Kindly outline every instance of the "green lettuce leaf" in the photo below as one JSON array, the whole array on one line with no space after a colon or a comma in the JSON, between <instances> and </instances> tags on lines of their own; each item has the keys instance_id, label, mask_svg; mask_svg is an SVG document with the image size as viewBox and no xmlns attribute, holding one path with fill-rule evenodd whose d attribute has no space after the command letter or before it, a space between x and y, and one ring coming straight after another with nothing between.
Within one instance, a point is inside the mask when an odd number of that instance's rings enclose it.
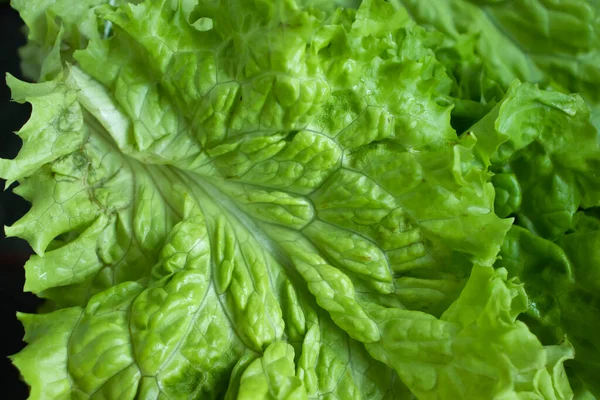
<instances>
[{"instance_id":1,"label":"green lettuce leaf","mask_svg":"<svg viewBox=\"0 0 600 400\"><path fill-rule=\"evenodd\" d=\"M580 207L594 207L600 204L600 138L600 134L589 121L589 109L579 96L541 90L534 85L515 82L509 89L501 104L471 128L468 134L474 134L478 140L475 151L482 162L489 159L494 176L492 181L496 189L495 210L500 216L516 215L518 223L540 236L554 240L571 228L574 216Z\"/></svg>"},{"instance_id":2,"label":"green lettuce leaf","mask_svg":"<svg viewBox=\"0 0 600 400\"><path fill-rule=\"evenodd\" d=\"M554 344L564 341L565 334L575 350L576 357L566 364L572 381L583 397L586 391L600 397L600 387L596 378L600 372L597 361L600 357L600 342L595 332L600 328L600 299L598 295L600 288L600 231L574 233L563 236L556 244L537 236L522 228L515 226L510 230L502 247L501 258L497 263L497 267L507 269L512 276L518 276L523 281L529 297L528 309L522 318L545 344Z\"/></svg>"},{"instance_id":3,"label":"green lettuce leaf","mask_svg":"<svg viewBox=\"0 0 600 400\"><path fill-rule=\"evenodd\" d=\"M336 398L341 399L572 398L562 362L573 356L570 344L546 346L516 317L528 308L525 289L503 269L492 269L512 220L494 214L495 192L488 169L492 155L483 153L476 134L458 137L450 122L452 79L409 15L382 0L363 1L357 10L287 0L197 1L148 0L138 4L91 5L81 14L95 21L97 29L68 57L59 54L60 67L44 83L30 84L8 77L16 101L33 103L32 120L19 132L25 144L16 159L0 162L0 176L20 182L17 192L33 204L30 212L6 231L29 241L36 254L26 263L27 289L52 302L55 312L21 316L29 345L12 359L30 384L32 399L93 398L263 398L267 399ZM24 1L24 12L35 14L35 3ZM55 36L62 45L71 27L61 24L65 36ZM111 35L97 34L110 21Z\"/></svg>"},{"instance_id":4,"label":"green lettuce leaf","mask_svg":"<svg viewBox=\"0 0 600 400\"><path fill-rule=\"evenodd\" d=\"M513 225L505 240L496 267L508 269L510 275L523 281L530 300L527 313L521 317L544 344L556 344L562 342L566 336L575 349L575 360L566 364L578 398L600 395L595 378L600 372L597 367L600 346L594 333L600 314L596 292L600 289L596 282L600 267L597 257L599 221L596 207L600 201L600 181L597 172L600 167L600 142L597 131L590 121L588 108L579 96L543 91L533 85L514 82L502 102L468 131L468 135L475 135L478 140L474 150L480 163L489 165L495 174L492 179L496 192L495 211L500 216L514 215L520 227Z\"/></svg>"},{"instance_id":5,"label":"green lettuce leaf","mask_svg":"<svg viewBox=\"0 0 600 400\"><path fill-rule=\"evenodd\" d=\"M75 2L64 0L41 0L34 3L30 0L11 0L12 7L18 11L26 26L28 41L19 51L23 73L26 77L35 81L51 79L62 70L62 61L71 61L74 50L84 48L90 38L97 38L110 31L110 26L97 20L94 9L103 4L115 3L115 0L86 0ZM125 0L119 0L120 4Z\"/></svg>"},{"instance_id":6,"label":"green lettuce leaf","mask_svg":"<svg viewBox=\"0 0 600 400\"><path fill-rule=\"evenodd\" d=\"M473 41L475 51L485 67L482 71L485 78L498 82L506 88L515 79L533 83L539 83L565 93L579 93L591 107L595 127L600 128L600 32L599 5L596 0L572 0L561 2L538 0L499 1L493 0L433 0L425 2L417 0L394 0L406 7L416 21L440 31L457 42ZM469 80L471 75L465 73L465 79Z\"/></svg>"}]
</instances>

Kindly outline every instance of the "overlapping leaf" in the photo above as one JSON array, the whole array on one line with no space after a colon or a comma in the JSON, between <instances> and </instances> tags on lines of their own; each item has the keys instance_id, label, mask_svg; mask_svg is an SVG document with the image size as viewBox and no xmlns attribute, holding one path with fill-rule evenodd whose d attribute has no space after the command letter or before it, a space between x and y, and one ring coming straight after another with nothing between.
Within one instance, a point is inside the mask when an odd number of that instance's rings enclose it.
<instances>
[{"instance_id":1,"label":"overlapping leaf","mask_svg":"<svg viewBox=\"0 0 600 400\"><path fill-rule=\"evenodd\" d=\"M591 108L594 125L600 127L599 113L600 97L598 88L600 84L600 26L598 20L599 7L596 0L571 0L564 2L540 0L489 1L461 0L456 1L434 0L426 3L416 0L395 0L396 4L403 4L418 22L442 32L450 39L456 41L459 48L471 47L481 62L483 69L477 69L478 74L473 74L473 70L465 70L459 79L472 88L483 87L482 94L494 86L490 81L497 82L506 89L514 79L543 85L567 93L580 93ZM473 77L478 77L480 82L473 82ZM470 57L466 51L465 61Z\"/></svg>"},{"instance_id":2,"label":"overlapping leaf","mask_svg":"<svg viewBox=\"0 0 600 400\"><path fill-rule=\"evenodd\" d=\"M492 266L512 221L500 219L494 212L494 190L487 170L490 155L482 158L473 135L458 139L450 124L449 79L431 48L420 43L424 33L405 13L380 0L364 1L357 10L310 7L291 1L220 1L178 2L149 0L142 3L95 7L93 12L112 24L112 37L88 35L89 45L72 56L77 65L61 68L54 80L41 84L11 83L16 99L33 102L32 122L21 132L25 146L17 159L0 163L0 174L21 183L19 192L33 203L31 212L7 231L30 241L37 254L27 263L27 289L52 300L57 312L22 316L30 346L13 358L37 398L319 398L476 398L484 396L570 398L562 362L572 356L569 346L546 347L515 317L527 308L524 288Z\"/></svg>"}]
</instances>

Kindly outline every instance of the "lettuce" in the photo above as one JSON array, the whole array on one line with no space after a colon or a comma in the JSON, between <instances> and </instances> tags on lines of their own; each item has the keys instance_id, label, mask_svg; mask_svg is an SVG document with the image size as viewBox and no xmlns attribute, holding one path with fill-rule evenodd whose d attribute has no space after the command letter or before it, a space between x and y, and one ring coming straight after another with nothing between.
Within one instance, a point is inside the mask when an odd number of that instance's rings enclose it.
<instances>
[{"instance_id":1,"label":"lettuce","mask_svg":"<svg viewBox=\"0 0 600 400\"><path fill-rule=\"evenodd\" d=\"M5 233L28 240L35 253L26 264L26 289L47 300L42 313L18 315L25 327L27 347L11 358L31 388L31 399L165 399L169 398L282 399L334 398L343 399L567 399L596 392L597 342L590 334L599 309L584 299L595 297L595 285L581 289L578 282L593 281L598 267L596 206L600 205L598 132L590 119L590 97L564 94L488 73L488 61L468 37L423 28L413 9L378 0L328 2L312 0L167 0L121 1L13 0L28 27L29 42L22 51L24 71L36 84L7 77L15 101L32 104L32 118L18 133L24 144L15 160L0 160L0 175L32 204L31 210ZM457 115L473 125L457 136ZM473 86L469 71L480 71L486 78ZM565 318L551 319L557 309Z\"/></svg>"},{"instance_id":2,"label":"lettuce","mask_svg":"<svg viewBox=\"0 0 600 400\"><path fill-rule=\"evenodd\" d=\"M548 88L568 94L572 92L579 93L590 106L595 127L600 128L600 3L596 0L570 0L563 2L544 0L521 0L509 1L487 0L433 0L425 2L414 0L392 0L397 5L404 5L418 23L442 32L453 42L462 47L467 43L478 62L465 63L465 59L459 64L475 64L479 67L474 77L470 69L466 77L474 97L475 93L486 99L485 93L472 89L481 86L481 82L488 82L487 87L496 84L505 88L515 79L536 83ZM471 81L479 77L479 84Z\"/></svg>"}]
</instances>

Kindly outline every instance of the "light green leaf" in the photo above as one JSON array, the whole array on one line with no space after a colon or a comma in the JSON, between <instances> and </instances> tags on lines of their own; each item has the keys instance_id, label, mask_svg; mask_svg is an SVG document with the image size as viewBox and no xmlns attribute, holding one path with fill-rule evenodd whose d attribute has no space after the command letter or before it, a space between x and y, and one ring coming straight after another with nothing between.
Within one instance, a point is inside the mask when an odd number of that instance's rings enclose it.
<instances>
[{"instance_id":1,"label":"light green leaf","mask_svg":"<svg viewBox=\"0 0 600 400\"><path fill-rule=\"evenodd\" d=\"M33 116L50 148L73 130L70 126L46 127L72 105L78 143L55 153L24 152L14 161L3 161L1 174L22 181L20 192L33 203L31 211L6 232L28 239L38 254L27 265L28 289L52 300L57 310L39 321L49 335L28 337L30 346L16 358L24 371L33 371L34 353L47 351L55 369L66 370L69 385L48 398L233 398L237 397L371 399L441 399L497 397L568 398L570 391L561 363L572 355L568 346L545 348L517 317L528 301L521 286L492 268L511 222L494 214L494 192L486 160L481 161L476 134L458 138L450 122L452 83L420 28L383 0L364 1L357 10L342 8L329 12L294 1L149 1L92 7L87 11L112 24L110 39L88 34L87 47L72 54L77 65L66 66L52 81L35 85L15 84L15 98L53 104ZM41 399L45 378L24 376ZM64 313L78 315L76 324L52 325ZM212 20L212 29L198 29L197 21ZM21 164L32 170L21 176Z\"/></svg>"},{"instance_id":2,"label":"light green leaf","mask_svg":"<svg viewBox=\"0 0 600 400\"><path fill-rule=\"evenodd\" d=\"M439 320L423 313L417 318L405 319L406 311L380 308L374 314L382 330L382 342L366 345L374 357L393 365L401 377L419 398L479 398L504 395L514 397L560 399L570 398L571 393L561 361L574 355L570 346L550 348L544 347L524 323L515 321L517 315L526 308L527 298L522 286L506 280L507 270L476 266L459 299L448 308ZM414 338L418 338L418 346L408 346L404 344Z\"/></svg>"},{"instance_id":3,"label":"light green leaf","mask_svg":"<svg viewBox=\"0 0 600 400\"><path fill-rule=\"evenodd\" d=\"M48 314L33 315L29 314L19 314L18 317L23 324L26 332L24 339L29 345L22 351L11 357L12 362L18 367L25 380L31 387L30 397L36 399L59 399L68 398L72 392L72 380L66 367L68 356L68 347L69 339L81 316L81 308L68 308Z\"/></svg>"},{"instance_id":4,"label":"light green leaf","mask_svg":"<svg viewBox=\"0 0 600 400\"><path fill-rule=\"evenodd\" d=\"M307 399L306 391L300 379L295 377L294 364L294 351L291 345L280 342L275 342L266 349L263 357L252 362L246 369L241 377L238 399L292 399L296 400Z\"/></svg>"},{"instance_id":5,"label":"light green leaf","mask_svg":"<svg viewBox=\"0 0 600 400\"><path fill-rule=\"evenodd\" d=\"M111 3L123 3L129 0L85 0L74 3L67 0L11 0L11 6L18 11L27 28L28 43L18 50L22 60L22 69L26 77L36 81L43 81L52 79L63 70L65 61L72 62L72 54L77 49L85 48L88 40L92 38L98 38L105 34L110 32L110 27L106 23L102 23L95 18L95 10L99 5Z\"/></svg>"},{"instance_id":6,"label":"light green leaf","mask_svg":"<svg viewBox=\"0 0 600 400\"><path fill-rule=\"evenodd\" d=\"M18 156L15 161L0 160L0 172L7 181L7 186L16 180L29 176L45 164L75 151L86 139L88 132L83 120L83 116L80 104L76 100L76 93L69 89L65 83L59 80L36 85L19 81L11 75L7 75L7 85L11 88L13 99L20 103L29 102L32 106L32 118L19 132L19 136L23 141L23 145Z\"/></svg>"}]
</instances>

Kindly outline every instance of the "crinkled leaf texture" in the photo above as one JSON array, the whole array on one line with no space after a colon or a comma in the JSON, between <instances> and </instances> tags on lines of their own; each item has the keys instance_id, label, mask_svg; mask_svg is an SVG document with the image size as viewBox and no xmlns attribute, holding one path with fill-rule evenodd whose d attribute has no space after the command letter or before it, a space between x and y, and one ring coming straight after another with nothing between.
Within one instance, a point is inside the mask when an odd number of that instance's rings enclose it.
<instances>
[{"instance_id":1,"label":"crinkled leaf texture","mask_svg":"<svg viewBox=\"0 0 600 400\"><path fill-rule=\"evenodd\" d=\"M26 265L27 289L49 300L56 311L37 315L21 315L29 345L12 359L30 385L32 399L178 399L197 398L288 399L321 398L350 399L470 399L479 398L566 399L572 396L562 363L573 355L569 345L545 347L516 316L527 309L527 297L521 284L507 278L507 270L492 268L512 220L502 220L493 212L494 194L486 164L477 161L473 134L458 139L450 124L450 109L441 99L448 95L449 79L430 48L421 44L422 31L406 15L382 0L364 1L357 10L308 7L290 0L198 1L147 0L141 4L93 7L95 15L112 24L110 39L89 34L87 47L70 55L76 65L63 64L50 81L33 85L8 77L15 100L33 104L32 118L19 133L25 145L16 159L0 161L0 176L20 182L17 192L33 204L29 213L7 230L7 234L28 239L36 253Z\"/></svg>"}]
</instances>

